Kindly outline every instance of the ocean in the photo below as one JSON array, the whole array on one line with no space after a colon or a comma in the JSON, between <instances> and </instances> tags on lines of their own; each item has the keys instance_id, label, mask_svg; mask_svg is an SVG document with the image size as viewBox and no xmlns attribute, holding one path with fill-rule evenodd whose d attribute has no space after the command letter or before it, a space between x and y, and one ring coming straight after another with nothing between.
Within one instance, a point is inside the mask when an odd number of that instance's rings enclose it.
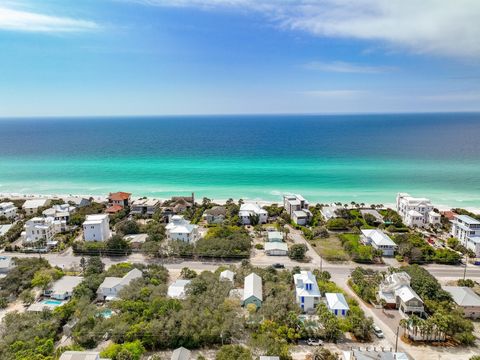
<instances>
[{"instance_id":1,"label":"ocean","mask_svg":"<svg viewBox=\"0 0 480 360\"><path fill-rule=\"evenodd\" d=\"M408 192L415 196L429 197L437 204L480 209L480 113L449 113L443 114L332 115L206 116L0 119L0 193L39 194L84 194L105 195L113 191L129 191L135 196L151 196L166 198L172 195L195 193L197 198L229 199L280 201L283 193L299 193L312 202L329 203L334 201L393 204L397 192Z\"/></svg>"}]
</instances>

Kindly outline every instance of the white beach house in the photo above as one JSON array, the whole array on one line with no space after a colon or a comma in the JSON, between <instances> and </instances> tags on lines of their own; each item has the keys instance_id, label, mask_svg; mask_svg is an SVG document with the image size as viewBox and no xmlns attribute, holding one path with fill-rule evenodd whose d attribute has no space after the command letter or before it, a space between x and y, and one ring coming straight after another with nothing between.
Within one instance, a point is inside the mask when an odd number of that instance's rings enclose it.
<instances>
[{"instance_id":1,"label":"white beach house","mask_svg":"<svg viewBox=\"0 0 480 360\"><path fill-rule=\"evenodd\" d=\"M0 204L0 217L5 217L8 219L12 219L16 217L17 213L17 208L14 204L13 202L3 202L1 203Z\"/></svg>"},{"instance_id":2,"label":"white beach house","mask_svg":"<svg viewBox=\"0 0 480 360\"><path fill-rule=\"evenodd\" d=\"M227 280L233 283L234 281L235 273L229 270L225 270L220 273L219 278L221 280Z\"/></svg>"},{"instance_id":3,"label":"white beach house","mask_svg":"<svg viewBox=\"0 0 480 360\"><path fill-rule=\"evenodd\" d=\"M451 222L452 226L451 231L451 235L459 239L460 243L466 247L474 252L476 257L480 257L480 221L477 220L467 215L455 215L453 220Z\"/></svg>"},{"instance_id":4,"label":"white beach house","mask_svg":"<svg viewBox=\"0 0 480 360\"><path fill-rule=\"evenodd\" d=\"M175 215L170 218L170 222L165 226L167 238L170 240L178 240L190 243L196 242L199 238L199 233L197 225L192 224L181 215Z\"/></svg>"},{"instance_id":5,"label":"white beach house","mask_svg":"<svg viewBox=\"0 0 480 360\"><path fill-rule=\"evenodd\" d=\"M362 229L362 242L367 245L369 245L376 249L381 250L384 256L393 256L395 251L397 247L396 243L388 236L382 231L378 229Z\"/></svg>"},{"instance_id":6,"label":"white beach house","mask_svg":"<svg viewBox=\"0 0 480 360\"><path fill-rule=\"evenodd\" d=\"M179 279L178 279L168 287L167 294L170 298L179 299L184 299L186 296L186 288L191 282L191 280Z\"/></svg>"},{"instance_id":7,"label":"white beach house","mask_svg":"<svg viewBox=\"0 0 480 360\"><path fill-rule=\"evenodd\" d=\"M100 352L92 351L66 351L60 356L59 360L101 360L100 356Z\"/></svg>"},{"instance_id":8,"label":"white beach house","mask_svg":"<svg viewBox=\"0 0 480 360\"><path fill-rule=\"evenodd\" d=\"M396 272L387 276L383 282L379 285L378 299L385 301L386 307L395 308L406 314L412 314L410 313L421 315L424 313L424 305L422 300L419 296L410 286L410 276L405 272Z\"/></svg>"},{"instance_id":9,"label":"white beach house","mask_svg":"<svg viewBox=\"0 0 480 360\"><path fill-rule=\"evenodd\" d=\"M334 218L338 217L336 213L336 212L339 208L337 205L333 204L329 206L323 206L320 210L320 212L325 220L327 221L333 218Z\"/></svg>"},{"instance_id":10,"label":"white beach house","mask_svg":"<svg viewBox=\"0 0 480 360\"><path fill-rule=\"evenodd\" d=\"M54 236L58 233L64 231L65 226L65 222L60 220L56 220L52 217L33 217L26 222L24 226L25 231L24 244L32 244L37 243L42 241L47 243L53 240Z\"/></svg>"},{"instance_id":11,"label":"white beach house","mask_svg":"<svg viewBox=\"0 0 480 360\"><path fill-rule=\"evenodd\" d=\"M294 275L294 280L296 296L296 300L299 305L303 311L308 312L314 309L317 304L319 303L321 295L315 276L309 271L301 271L300 273Z\"/></svg>"},{"instance_id":12,"label":"white beach house","mask_svg":"<svg viewBox=\"0 0 480 360\"><path fill-rule=\"evenodd\" d=\"M9 272L15 265L13 260L11 257L7 256L0 256L0 274L4 274Z\"/></svg>"},{"instance_id":13,"label":"white beach house","mask_svg":"<svg viewBox=\"0 0 480 360\"><path fill-rule=\"evenodd\" d=\"M65 221L65 225L67 221L68 222L70 215L76 211L76 207L65 203L66 204L54 205L47 209L42 212L42 215L46 217L52 217L56 220L60 220Z\"/></svg>"},{"instance_id":14,"label":"white beach house","mask_svg":"<svg viewBox=\"0 0 480 360\"><path fill-rule=\"evenodd\" d=\"M171 357L171 360L190 360L191 358L191 351L183 347L181 347L174 350Z\"/></svg>"},{"instance_id":15,"label":"white beach house","mask_svg":"<svg viewBox=\"0 0 480 360\"><path fill-rule=\"evenodd\" d=\"M48 206L51 202L50 199L43 198L40 198L36 199L30 199L26 200L22 206L23 210L24 210L26 215L32 215L36 214L39 208Z\"/></svg>"},{"instance_id":16,"label":"white beach house","mask_svg":"<svg viewBox=\"0 0 480 360\"><path fill-rule=\"evenodd\" d=\"M465 317L469 318L476 319L480 318L480 297L472 289L468 287L450 286L442 286L443 290L447 291L452 297L453 300L457 305L463 312Z\"/></svg>"},{"instance_id":17,"label":"white beach house","mask_svg":"<svg viewBox=\"0 0 480 360\"><path fill-rule=\"evenodd\" d=\"M425 227L431 225L438 225L441 221L441 214L434 212L434 208L429 199L425 198L415 198L406 193L398 193L396 200L396 209L405 224L410 227Z\"/></svg>"},{"instance_id":18,"label":"white beach house","mask_svg":"<svg viewBox=\"0 0 480 360\"><path fill-rule=\"evenodd\" d=\"M122 277L106 277L102 283L99 287L97 291L97 299L103 301L108 301L116 299L118 297L118 293L126 286L130 284L131 281L142 277L143 273L138 269L134 268Z\"/></svg>"},{"instance_id":19,"label":"white beach house","mask_svg":"<svg viewBox=\"0 0 480 360\"><path fill-rule=\"evenodd\" d=\"M84 238L85 241L105 241L109 239L111 235L109 224L109 216L106 214L97 214L93 215L87 215L85 220L83 224Z\"/></svg>"},{"instance_id":20,"label":"white beach house","mask_svg":"<svg viewBox=\"0 0 480 360\"><path fill-rule=\"evenodd\" d=\"M341 293L325 293L325 299L327 307L334 315L339 316L345 317L346 316L348 311L349 311L349 306L343 294Z\"/></svg>"},{"instance_id":21,"label":"white beach house","mask_svg":"<svg viewBox=\"0 0 480 360\"><path fill-rule=\"evenodd\" d=\"M253 218L258 218L258 224L263 224L267 223L268 217L268 212L255 203L247 203L241 205L239 212L239 218L242 224L246 225L250 225Z\"/></svg>"},{"instance_id":22,"label":"white beach house","mask_svg":"<svg viewBox=\"0 0 480 360\"><path fill-rule=\"evenodd\" d=\"M264 248L266 255L273 256L287 256L288 254L288 247L287 243L283 242L267 242L264 244Z\"/></svg>"},{"instance_id":23,"label":"white beach house","mask_svg":"<svg viewBox=\"0 0 480 360\"><path fill-rule=\"evenodd\" d=\"M70 276L66 275L54 282L52 286L44 292L44 295L57 300L65 300L70 299L73 294L73 290L83 281L83 277L77 276Z\"/></svg>"},{"instance_id":24,"label":"white beach house","mask_svg":"<svg viewBox=\"0 0 480 360\"><path fill-rule=\"evenodd\" d=\"M308 208L310 204L300 195L297 194L293 195L284 195L283 199L284 203L284 207L286 211L294 222L299 225L306 225L311 221L312 215Z\"/></svg>"}]
</instances>

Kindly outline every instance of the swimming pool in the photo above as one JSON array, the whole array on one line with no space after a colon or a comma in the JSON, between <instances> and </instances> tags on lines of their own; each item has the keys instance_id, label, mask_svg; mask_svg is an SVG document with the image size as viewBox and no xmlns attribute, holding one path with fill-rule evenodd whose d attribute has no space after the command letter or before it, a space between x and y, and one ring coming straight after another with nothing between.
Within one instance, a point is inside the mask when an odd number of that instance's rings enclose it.
<instances>
[{"instance_id":1,"label":"swimming pool","mask_svg":"<svg viewBox=\"0 0 480 360\"><path fill-rule=\"evenodd\" d=\"M58 300L54 300L48 299L50 300L45 300L41 301L41 304L52 306L59 306L63 304L63 302Z\"/></svg>"},{"instance_id":2,"label":"swimming pool","mask_svg":"<svg viewBox=\"0 0 480 360\"><path fill-rule=\"evenodd\" d=\"M99 315L106 319L107 319L111 317L113 313L112 310L108 309L105 310L100 313L101 314Z\"/></svg>"}]
</instances>

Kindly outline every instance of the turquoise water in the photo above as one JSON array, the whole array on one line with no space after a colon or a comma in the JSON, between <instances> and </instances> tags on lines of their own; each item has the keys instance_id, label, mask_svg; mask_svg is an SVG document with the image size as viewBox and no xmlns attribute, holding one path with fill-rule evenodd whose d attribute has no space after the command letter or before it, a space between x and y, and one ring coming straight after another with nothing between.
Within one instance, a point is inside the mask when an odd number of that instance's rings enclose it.
<instances>
[{"instance_id":1,"label":"turquoise water","mask_svg":"<svg viewBox=\"0 0 480 360\"><path fill-rule=\"evenodd\" d=\"M99 314L104 318L107 319L111 317L113 313L112 310L108 309L103 311Z\"/></svg>"},{"instance_id":2,"label":"turquoise water","mask_svg":"<svg viewBox=\"0 0 480 360\"><path fill-rule=\"evenodd\" d=\"M393 203L397 192L409 192L413 195L430 197L436 204L480 208L480 114L412 114L406 115L309 116L258 116L139 118L29 119L0 120L0 142L5 148L0 154L0 193L88 194L103 195L119 190L132 192L136 196L151 196L166 197L194 192L198 198L205 196L215 199L236 198L279 201L282 193L297 192L314 202L351 201L370 203Z\"/></svg>"},{"instance_id":3,"label":"turquoise water","mask_svg":"<svg viewBox=\"0 0 480 360\"><path fill-rule=\"evenodd\" d=\"M44 300L40 303L47 305L55 306L59 306L63 304L63 302L62 301L54 300Z\"/></svg>"}]
</instances>

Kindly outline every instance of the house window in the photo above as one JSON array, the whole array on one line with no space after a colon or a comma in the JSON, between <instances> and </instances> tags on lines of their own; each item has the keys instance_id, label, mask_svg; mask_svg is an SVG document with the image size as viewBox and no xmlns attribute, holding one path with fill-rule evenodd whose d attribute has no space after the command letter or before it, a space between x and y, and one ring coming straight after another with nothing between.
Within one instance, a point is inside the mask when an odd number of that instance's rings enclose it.
<instances>
[{"instance_id":1,"label":"house window","mask_svg":"<svg viewBox=\"0 0 480 360\"><path fill-rule=\"evenodd\" d=\"M304 298L302 295L301 299L302 307L304 302Z\"/></svg>"}]
</instances>

